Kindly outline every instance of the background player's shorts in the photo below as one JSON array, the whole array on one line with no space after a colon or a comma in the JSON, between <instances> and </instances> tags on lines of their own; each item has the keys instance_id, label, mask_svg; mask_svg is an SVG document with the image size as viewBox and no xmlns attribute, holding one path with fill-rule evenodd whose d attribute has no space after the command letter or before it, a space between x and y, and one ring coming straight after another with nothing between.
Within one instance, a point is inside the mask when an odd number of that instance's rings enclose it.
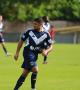
<instances>
[{"instance_id":1,"label":"background player's shorts","mask_svg":"<svg viewBox=\"0 0 80 90\"><path fill-rule=\"evenodd\" d=\"M4 40L2 36L0 36L0 43L4 42Z\"/></svg>"}]
</instances>

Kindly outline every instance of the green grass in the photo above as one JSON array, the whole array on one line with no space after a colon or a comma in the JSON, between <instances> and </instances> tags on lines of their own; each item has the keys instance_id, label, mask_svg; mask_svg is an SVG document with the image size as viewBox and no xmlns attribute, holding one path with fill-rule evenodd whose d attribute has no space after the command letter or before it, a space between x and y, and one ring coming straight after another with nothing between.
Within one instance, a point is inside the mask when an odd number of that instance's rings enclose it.
<instances>
[{"instance_id":1,"label":"green grass","mask_svg":"<svg viewBox=\"0 0 80 90\"><path fill-rule=\"evenodd\" d=\"M75 45L69 44L55 44L53 48L53 51L49 54L48 59L48 64L44 65L42 64L42 60L43 58L40 54L39 57L38 63L39 67L39 72L37 80L37 85L36 83L37 90L80 90L80 47L79 43L78 45L73 44ZM5 55L0 45L0 90L13 90L15 84L19 76L21 75L22 69L20 68L23 60L22 54L22 50L21 49L19 60L16 62L14 61L13 56L9 57L5 56ZM20 89L21 90L31 90L30 87L30 76L32 75L29 75L26 79L25 83L23 85ZM16 45L18 44L15 43L8 43L6 44L9 51L14 55L16 49Z\"/></svg>"}]
</instances>

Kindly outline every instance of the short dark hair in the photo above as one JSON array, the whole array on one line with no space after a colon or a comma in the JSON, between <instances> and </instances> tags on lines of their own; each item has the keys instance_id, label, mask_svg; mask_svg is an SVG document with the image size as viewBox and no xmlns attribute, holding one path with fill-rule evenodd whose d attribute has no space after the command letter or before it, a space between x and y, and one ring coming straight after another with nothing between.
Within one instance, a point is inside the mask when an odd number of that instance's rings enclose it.
<instances>
[{"instance_id":1,"label":"short dark hair","mask_svg":"<svg viewBox=\"0 0 80 90\"><path fill-rule=\"evenodd\" d=\"M49 22L48 16L43 16L42 18L44 22Z\"/></svg>"},{"instance_id":2,"label":"short dark hair","mask_svg":"<svg viewBox=\"0 0 80 90\"><path fill-rule=\"evenodd\" d=\"M43 22L42 18L37 18L35 19L34 20L34 21L39 23L43 23Z\"/></svg>"}]
</instances>

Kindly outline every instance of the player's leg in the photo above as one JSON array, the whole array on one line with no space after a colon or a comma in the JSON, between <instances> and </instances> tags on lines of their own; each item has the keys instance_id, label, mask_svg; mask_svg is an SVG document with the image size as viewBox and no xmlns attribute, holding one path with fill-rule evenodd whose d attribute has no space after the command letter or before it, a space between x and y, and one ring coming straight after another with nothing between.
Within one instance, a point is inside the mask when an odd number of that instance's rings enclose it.
<instances>
[{"instance_id":1,"label":"player's leg","mask_svg":"<svg viewBox=\"0 0 80 90\"><path fill-rule=\"evenodd\" d=\"M32 90L36 90L35 87L37 76L38 70L38 66L34 66L32 69L31 82L31 86Z\"/></svg>"},{"instance_id":2,"label":"player's leg","mask_svg":"<svg viewBox=\"0 0 80 90\"><path fill-rule=\"evenodd\" d=\"M2 41L1 45L5 53L6 54L7 54L7 50L3 42Z\"/></svg>"},{"instance_id":3,"label":"player's leg","mask_svg":"<svg viewBox=\"0 0 80 90\"><path fill-rule=\"evenodd\" d=\"M1 45L6 55L9 56L11 55L7 50L4 43L5 42L1 42Z\"/></svg>"},{"instance_id":4,"label":"player's leg","mask_svg":"<svg viewBox=\"0 0 80 90\"><path fill-rule=\"evenodd\" d=\"M22 74L19 78L14 89L14 90L18 90L20 87L24 82L26 78L29 73L29 70L25 69L23 69L23 73Z\"/></svg>"},{"instance_id":5,"label":"player's leg","mask_svg":"<svg viewBox=\"0 0 80 90\"><path fill-rule=\"evenodd\" d=\"M43 64L47 64L47 56L44 56Z\"/></svg>"}]
</instances>

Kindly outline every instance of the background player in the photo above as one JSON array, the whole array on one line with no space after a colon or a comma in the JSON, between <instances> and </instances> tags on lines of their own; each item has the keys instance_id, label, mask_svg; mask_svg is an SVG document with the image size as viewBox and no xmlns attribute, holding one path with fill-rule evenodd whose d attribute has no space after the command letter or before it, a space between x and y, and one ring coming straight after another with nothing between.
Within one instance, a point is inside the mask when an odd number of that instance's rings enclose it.
<instances>
[{"instance_id":1,"label":"background player","mask_svg":"<svg viewBox=\"0 0 80 90\"><path fill-rule=\"evenodd\" d=\"M48 16L44 16L42 17L43 21L43 27L44 31L49 32L50 28L49 16L48 18ZM44 56L43 64L46 64L47 63L46 59L47 61L47 56ZM46 46L46 48L47 48L47 47Z\"/></svg>"},{"instance_id":2,"label":"background player","mask_svg":"<svg viewBox=\"0 0 80 90\"><path fill-rule=\"evenodd\" d=\"M25 45L23 52L24 61L22 65L23 70L22 74L18 80L14 89L15 90L19 90L19 87L22 85L30 71L32 72L31 79L31 90L36 90L35 87L36 80L38 72L38 67L36 61L37 61L39 52L41 52L43 56L48 55L48 54L52 49L52 47L51 42L52 44L49 34L42 29L42 25L43 23L42 19L38 18L40 19L35 19L33 23L33 25L34 29L29 30L24 33L23 34L21 37L21 38L18 44L16 52L14 56L14 59L17 60L19 56L19 53L24 41L28 38L29 39L29 43ZM44 42L46 42L49 48L47 49L45 49Z\"/></svg>"},{"instance_id":3,"label":"background player","mask_svg":"<svg viewBox=\"0 0 80 90\"><path fill-rule=\"evenodd\" d=\"M1 14L0 17L0 43L4 51L7 56L10 56L12 54L8 53L8 52L6 48L4 43L3 34L2 35L3 31L3 21L2 23L3 18Z\"/></svg>"},{"instance_id":4,"label":"background player","mask_svg":"<svg viewBox=\"0 0 80 90\"><path fill-rule=\"evenodd\" d=\"M48 16L44 16L42 17L44 24L43 22L43 27L44 31L46 31L50 33L50 36L53 43L55 42L54 39L55 34L55 30L54 26L50 24L49 19L49 17ZM44 56L43 64L46 64L47 63L46 59L47 61L47 56ZM48 48L47 45L46 48Z\"/></svg>"}]
</instances>

